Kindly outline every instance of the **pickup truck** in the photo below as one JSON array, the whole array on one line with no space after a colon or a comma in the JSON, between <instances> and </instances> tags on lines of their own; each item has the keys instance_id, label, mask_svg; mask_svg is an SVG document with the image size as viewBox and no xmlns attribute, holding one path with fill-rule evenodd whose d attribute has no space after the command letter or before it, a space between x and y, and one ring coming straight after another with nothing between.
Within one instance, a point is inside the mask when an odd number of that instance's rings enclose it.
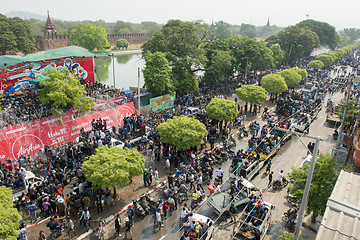
<instances>
[{"instance_id":1,"label":"pickup truck","mask_svg":"<svg viewBox=\"0 0 360 240\"><path fill-rule=\"evenodd\" d=\"M275 207L271 204L267 202L263 202L264 208L267 212L256 217L245 209L238 216L236 219L236 222L234 226L232 239L239 240L243 240L258 239L263 240L269 227L272 214Z\"/></svg>"},{"instance_id":2,"label":"pickup truck","mask_svg":"<svg viewBox=\"0 0 360 240\"><path fill-rule=\"evenodd\" d=\"M30 171L26 171L24 180L25 186L18 189L15 189L13 193L13 199L18 198L23 194L21 193L27 193L28 191L28 189L40 184L44 181L44 178L35 176L35 174Z\"/></svg>"},{"instance_id":3,"label":"pickup truck","mask_svg":"<svg viewBox=\"0 0 360 240\"><path fill-rule=\"evenodd\" d=\"M195 213L194 212L192 216L188 218L187 222L184 223L182 227L183 227L183 236L186 236L190 229L190 225L192 221L198 222L198 221L202 224L206 223L208 220L209 219L209 226L206 237L201 237L201 239L206 240L212 239L214 232L214 223L211 219L203 215ZM180 239L182 239L181 237Z\"/></svg>"},{"instance_id":4,"label":"pickup truck","mask_svg":"<svg viewBox=\"0 0 360 240\"><path fill-rule=\"evenodd\" d=\"M232 199L234 199L233 202L235 207L239 206L248 202L251 195L259 196L261 194L261 190L246 179L243 179L242 186L238 187L241 189L239 193L234 193L232 197L230 194L230 190L231 186L229 182L225 182L221 187L221 191L220 192L216 192L209 196L208 201L207 199L207 204L214 209L216 213L220 215L224 212L229 210Z\"/></svg>"}]
</instances>

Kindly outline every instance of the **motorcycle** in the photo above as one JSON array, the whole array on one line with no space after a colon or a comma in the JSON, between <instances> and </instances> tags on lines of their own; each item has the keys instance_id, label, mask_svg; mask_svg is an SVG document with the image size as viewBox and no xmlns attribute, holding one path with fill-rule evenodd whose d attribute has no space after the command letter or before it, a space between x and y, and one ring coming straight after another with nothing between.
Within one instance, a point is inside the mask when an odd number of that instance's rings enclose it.
<instances>
[{"instance_id":1,"label":"motorcycle","mask_svg":"<svg viewBox=\"0 0 360 240\"><path fill-rule=\"evenodd\" d=\"M295 214L292 214L293 209L290 209L286 212L285 212L282 218L283 221L285 221L285 227L287 227L292 231L294 231L297 221L296 218L297 220L297 209L294 211L296 211Z\"/></svg>"},{"instance_id":2,"label":"motorcycle","mask_svg":"<svg viewBox=\"0 0 360 240\"><path fill-rule=\"evenodd\" d=\"M139 200L139 203L144 210L147 214L150 214L151 210L151 209L147 201L146 200L146 199L144 195L142 195Z\"/></svg>"},{"instance_id":3,"label":"motorcycle","mask_svg":"<svg viewBox=\"0 0 360 240\"><path fill-rule=\"evenodd\" d=\"M298 207L300 203L300 199L290 194L290 190L288 189L287 191L286 200L292 205L296 207Z\"/></svg>"},{"instance_id":4,"label":"motorcycle","mask_svg":"<svg viewBox=\"0 0 360 240\"><path fill-rule=\"evenodd\" d=\"M283 177L282 181L275 180L272 185L272 186L274 190L281 189L287 186L289 182L288 181L287 179Z\"/></svg>"},{"instance_id":5,"label":"motorcycle","mask_svg":"<svg viewBox=\"0 0 360 240\"><path fill-rule=\"evenodd\" d=\"M145 195L144 195L147 201L151 207L152 208L154 208L156 205L156 200L154 198L150 197L149 193L145 193Z\"/></svg>"},{"instance_id":6,"label":"motorcycle","mask_svg":"<svg viewBox=\"0 0 360 240\"><path fill-rule=\"evenodd\" d=\"M146 214L145 210L143 209L137 200L133 200L133 204L135 213L140 215L143 218L141 219L145 218Z\"/></svg>"}]
</instances>

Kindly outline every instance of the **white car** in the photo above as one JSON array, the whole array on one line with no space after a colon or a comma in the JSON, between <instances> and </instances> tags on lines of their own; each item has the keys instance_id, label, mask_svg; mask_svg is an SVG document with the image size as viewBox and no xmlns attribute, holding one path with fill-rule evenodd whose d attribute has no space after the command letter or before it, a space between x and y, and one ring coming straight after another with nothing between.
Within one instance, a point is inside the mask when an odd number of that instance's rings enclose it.
<instances>
[{"instance_id":1,"label":"white car","mask_svg":"<svg viewBox=\"0 0 360 240\"><path fill-rule=\"evenodd\" d=\"M26 171L24 181L25 187L23 187L19 189L14 190L13 197L14 199L19 197L23 194L21 193L27 193L29 189L41 184L44 180L44 178L42 177L37 177L35 174L30 171Z\"/></svg>"}]
</instances>

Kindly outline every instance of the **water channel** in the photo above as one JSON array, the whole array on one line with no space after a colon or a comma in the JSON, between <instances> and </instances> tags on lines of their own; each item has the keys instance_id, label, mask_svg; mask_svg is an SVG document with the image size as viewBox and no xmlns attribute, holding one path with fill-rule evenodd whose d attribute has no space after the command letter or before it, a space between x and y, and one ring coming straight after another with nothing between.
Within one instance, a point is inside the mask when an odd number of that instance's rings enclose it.
<instances>
[{"instance_id":1,"label":"water channel","mask_svg":"<svg viewBox=\"0 0 360 240\"><path fill-rule=\"evenodd\" d=\"M114 86L114 79L113 74L115 74L115 87L119 89L123 88L128 89L131 87L138 87L138 69L140 68L140 87L142 87L144 83L143 75L141 69L145 67L145 63L143 59L141 59L141 53L130 53L128 54L120 54L113 57L107 57L95 58L95 79L109 86Z\"/></svg>"}]
</instances>

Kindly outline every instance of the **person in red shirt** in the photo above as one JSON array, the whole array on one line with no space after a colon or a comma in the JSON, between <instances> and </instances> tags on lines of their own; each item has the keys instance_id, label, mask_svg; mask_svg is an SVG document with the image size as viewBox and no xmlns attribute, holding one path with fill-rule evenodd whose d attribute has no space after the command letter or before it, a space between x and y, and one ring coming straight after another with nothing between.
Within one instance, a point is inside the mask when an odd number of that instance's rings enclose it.
<instances>
[{"instance_id":1,"label":"person in red shirt","mask_svg":"<svg viewBox=\"0 0 360 240\"><path fill-rule=\"evenodd\" d=\"M164 201L162 207L163 207L164 219L165 221L167 214L168 208L169 208L166 201Z\"/></svg>"},{"instance_id":2,"label":"person in red shirt","mask_svg":"<svg viewBox=\"0 0 360 240\"><path fill-rule=\"evenodd\" d=\"M194 231L193 229L191 230L190 231L188 235L188 238L189 236L191 240L196 240L197 239L197 235Z\"/></svg>"}]
</instances>

